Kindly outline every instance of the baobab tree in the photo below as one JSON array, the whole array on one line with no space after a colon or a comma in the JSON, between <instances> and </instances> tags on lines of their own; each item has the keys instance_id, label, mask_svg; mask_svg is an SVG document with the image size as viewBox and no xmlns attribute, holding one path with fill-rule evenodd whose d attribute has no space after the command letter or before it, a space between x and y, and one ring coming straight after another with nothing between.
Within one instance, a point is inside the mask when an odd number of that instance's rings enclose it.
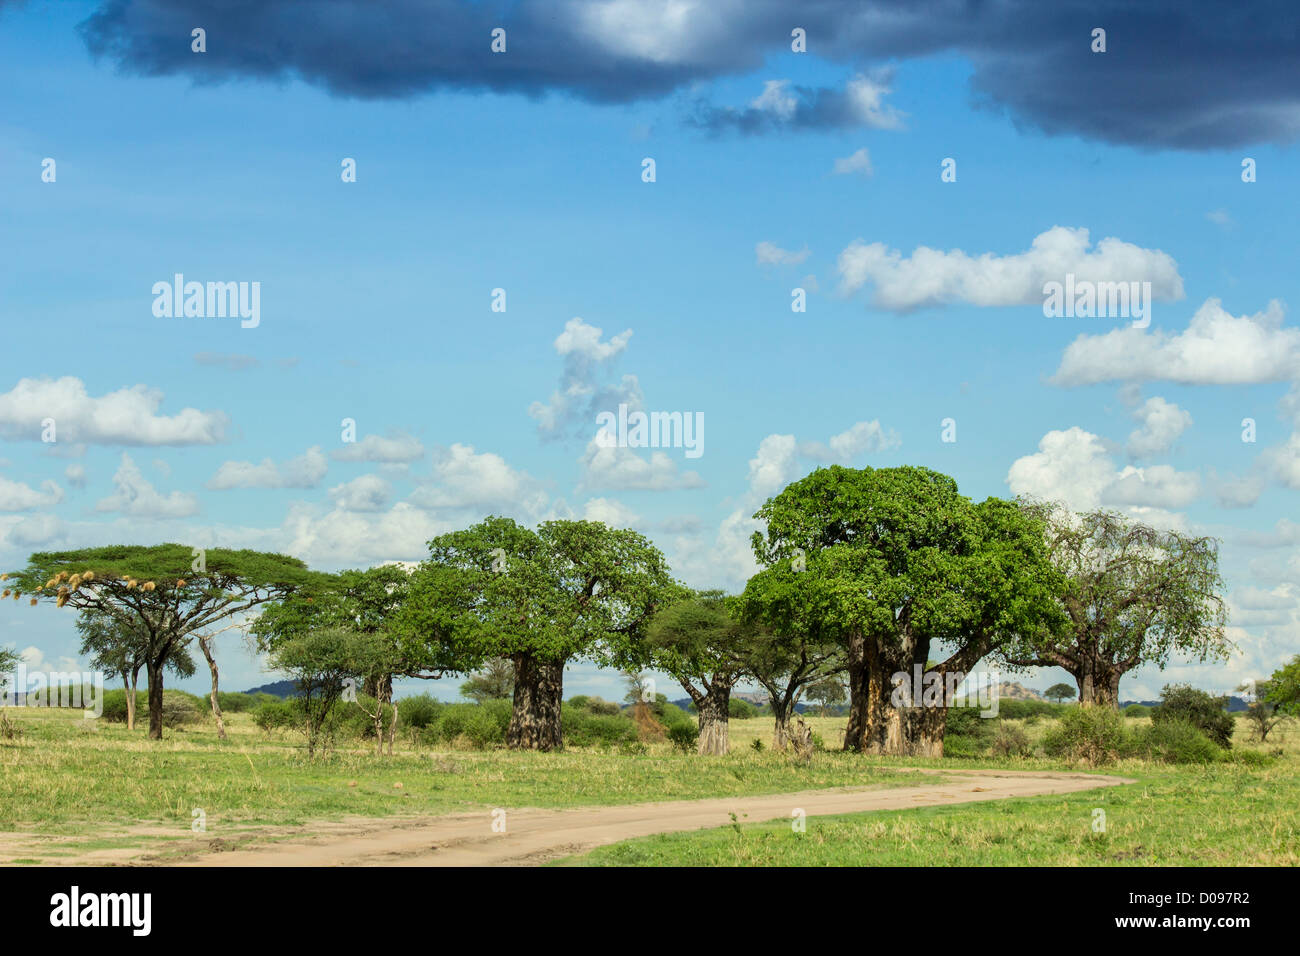
<instances>
[{"instance_id":1,"label":"baobab tree","mask_svg":"<svg viewBox=\"0 0 1300 956\"><path fill-rule=\"evenodd\" d=\"M1056 627L1024 630L999 648L1001 656L1013 667L1058 666L1076 679L1080 704L1118 707L1120 678L1137 667L1153 664L1162 670L1175 652L1193 660L1227 660L1233 645L1226 636L1227 612L1220 593L1224 584L1218 570L1218 542L1212 538L1156 529L1107 510L1075 515L1060 504L1023 501L1022 508L1041 517L1051 560L1061 577L1061 586L1054 600L1060 611Z\"/></svg>"},{"instance_id":2,"label":"baobab tree","mask_svg":"<svg viewBox=\"0 0 1300 956\"><path fill-rule=\"evenodd\" d=\"M467 529L442 535L430 541L430 558L414 572L401 617L404 641L437 646L430 654L456 671L468 674L493 657L509 657L514 669L513 712L507 731L507 745L516 749L557 750L562 747L561 704L564 666L572 659L585 658L616 667L626 643L638 640L647 619L667 592L670 582L662 554L642 535L591 521L549 521L532 531L507 518L491 517Z\"/></svg>"},{"instance_id":3,"label":"baobab tree","mask_svg":"<svg viewBox=\"0 0 1300 956\"><path fill-rule=\"evenodd\" d=\"M832 465L791 484L754 514L767 528L752 537L756 559L783 583L766 588L773 600L796 601L822 634L836 636L845 650L851 702L845 749L887 754L941 756L947 709L958 681L985 655L1017 634L1042 628L1053 611L1054 579L1037 517L1007 501L991 498L977 505L959 494L955 480L926 468L852 469ZM943 692L933 701L898 694L901 680L910 689L915 674L926 688L937 686ZM945 646L949 656L932 665L929 654L934 646Z\"/></svg>"}]
</instances>

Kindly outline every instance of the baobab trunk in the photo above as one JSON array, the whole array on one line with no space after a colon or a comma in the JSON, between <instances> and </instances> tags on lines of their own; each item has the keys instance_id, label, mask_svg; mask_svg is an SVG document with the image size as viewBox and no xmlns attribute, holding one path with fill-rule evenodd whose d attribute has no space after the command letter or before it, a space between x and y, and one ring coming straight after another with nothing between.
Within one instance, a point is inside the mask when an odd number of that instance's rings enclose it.
<instances>
[{"instance_id":1,"label":"baobab trunk","mask_svg":"<svg viewBox=\"0 0 1300 956\"><path fill-rule=\"evenodd\" d=\"M227 739L222 713L219 703L219 675L217 663L207 640L199 638L198 643L210 669L211 681L210 698L212 711L215 721L219 739Z\"/></svg>"},{"instance_id":2,"label":"baobab trunk","mask_svg":"<svg viewBox=\"0 0 1300 956\"><path fill-rule=\"evenodd\" d=\"M905 693L902 701L896 701L893 676L899 673L908 674L904 664L898 661L886 662L883 658L875 661L867 673L863 693L866 711L864 728L859 748L862 752L881 755L941 757L943 752L943 737L946 724L947 708L941 703L926 707L923 701L908 703L909 697Z\"/></svg>"},{"instance_id":3,"label":"baobab trunk","mask_svg":"<svg viewBox=\"0 0 1300 956\"><path fill-rule=\"evenodd\" d=\"M851 632L847 644L847 667L850 702L843 749L849 751L861 751L864 745L869 707L867 687L869 679L865 654L865 638L860 632Z\"/></svg>"},{"instance_id":4,"label":"baobab trunk","mask_svg":"<svg viewBox=\"0 0 1300 956\"><path fill-rule=\"evenodd\" d=\"M513 657L515 680L512 717L507 730L507 744L510 748L549 751L562 749L561 701L564 662L542 661L530 654L518 654Z\"/></svg>"},{"instance_id":5,"label":"baobab trunk","mask_svg":"<svg viewBox=\"0 0 1300 956\"><path fill-rule=\"evenodd\" d=\"M729 707L730 687L723 689L715 689L697 701L699 729L697 744L697 753L701 755L724 755L728 753L729 745Z\"/></svg>"},{"instance_id":6,"label":"baobab trunk","mask_svg":"<svg viewBox=\"0 0 1300 956\"><path fill-rule=\"evenodd\" d=\"M1119 684L1123 673L1116 670L1090 670L1082 671L1075 676L1079 691L1079 703L1117 708L1119 700Z\"/></svg>"},{"instance_id":7,"label":"baobab trunk","mask_svg":"<svg viewBox=\"0 0 1300 956\"><path fill-rule=\"evenodd\" d=\"M148 739L161 740L163 735L163 667L161 663L156 665L151 661L147 666L149 721Z\"/></svg>"}]
</instances>

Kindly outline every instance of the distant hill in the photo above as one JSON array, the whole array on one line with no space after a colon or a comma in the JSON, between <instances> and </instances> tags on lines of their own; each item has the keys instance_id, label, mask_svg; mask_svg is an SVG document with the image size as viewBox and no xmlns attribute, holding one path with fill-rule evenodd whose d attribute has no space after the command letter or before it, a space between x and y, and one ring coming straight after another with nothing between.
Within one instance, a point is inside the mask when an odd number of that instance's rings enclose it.
<instances>
[{"instance_id":1,"label":"distant hill","mask_svg":"<svg viewBox=\"0 0 1300 956\"><path fill-rule=\"evenodd\" d=\"M282 680L257 687L243 692L249 694L266 693L283 699L295 696L296 692L295 682L291 680Z\"/></svg>"},{"instance_id":2,"label":"distant hill","mask_svg":"<svg viewBox=\"0 0 1300 956\"><path fill-rule=\"evenodd\" d=\"M1248 704L1243 698L1233 695L1228 695L1226 711L1232 713L1245 712L1248 708ZM1155 707L1160 705L1161 701L1157 700L1147 700L1139 701L1125 700L1120 702L1120 708L1122 709L1136 703L1148 707Z\"/></svg>"},{"instance_id":3,"label":"distant hill","mask_svg":"<svg viewBox=\"0 0 1300 956\"><path fill-rule=\"evenodd\" d=\"M998 699L1019 700L1043 700L1042 695L1036 689L1027 688L1016 682L1001 682L998 687Z\"/></svg>"}]
</instances>

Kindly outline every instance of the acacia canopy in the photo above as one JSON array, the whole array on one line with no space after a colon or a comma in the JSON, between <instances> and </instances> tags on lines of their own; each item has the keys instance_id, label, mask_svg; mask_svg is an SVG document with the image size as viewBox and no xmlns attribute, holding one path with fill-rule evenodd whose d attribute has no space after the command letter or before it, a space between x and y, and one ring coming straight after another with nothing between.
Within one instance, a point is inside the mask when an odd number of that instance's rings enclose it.
<instances>
[{"instance_id":1,"label":"acacia canopy","mask_svg":"<svg viewBox=\"0 0 1300 956\"><path fill-rule=\"evenodd\" d=\"M316 583L321 578L300 560L285 555L247 550L197 549L187 545L170 543L152 546L125 545L33 554L26 568L10 574L7 582L32 600L104 615L141 634L146 641L145 664L149 678L150 736L160 740L163 669L178 648L188 642L190 635Z\"/></svg>"}]
</instances>

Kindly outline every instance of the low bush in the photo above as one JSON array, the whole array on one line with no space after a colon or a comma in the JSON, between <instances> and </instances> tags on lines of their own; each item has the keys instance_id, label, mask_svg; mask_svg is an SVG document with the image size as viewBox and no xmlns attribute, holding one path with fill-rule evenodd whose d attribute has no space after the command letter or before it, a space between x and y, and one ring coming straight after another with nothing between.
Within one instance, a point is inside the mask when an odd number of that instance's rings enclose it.
<instances>
[{"instance_id":1,"label":"low bush","mask_svg":"<svg viewBox=\"0 0 1300 956\"><path fill-rule=\"evenodd\" d=\"M565 702L576 711L599 715L609 716L618 714L620 710L619 705L613 702L607 701L598 696L578 695Z\"/></svg>"},{"instance_id":2,"label":"low bush","mask_svg":"<svg viewBox=\"0 0 1300 956\"><path fill-rule=\"evenodd\" d=\"M943 757L948 758L972 758L980 755L983 748L976 739L960 735L953 735L945 734L943 745Z\"/></svg>"},{"instance_id":3,"label":"low bush","mask_svg":"<svg viewBox=\"0 0 1300 956\"><path fill-rule=\"evenodd\" d=\"M670 729L676 726L683 726L691 728L697 728L697 719L690 713L674 704L664 701L656 704L652 709L657 720L666 728Z\"/></svg>"},{"instance_id":4,"label":"low bush","mask_svg":"<svg viewBox=\"0 0 1300 956\"><path fill-rule=\"evenodd\" d=\"M512 704L507 699L486 700L480 704L466 704L458 703L442 705L436 717L425 729L423 736L428 741L445 744L455 744L476 749L488 749L505 744L506 734L512 711Z\"/></svg>"},{"instance_id":5,"label":"low bush","mask_svg":"<svg viewBox=\"0 0 1300 956\"><path fill-rule=\"evenodd\" d=\"M976 756L983 753L989 745L993 736L993 719L980 717L981 709L974 707L953 707L948 710L945 721L944 742L944 756L965 757Z\"/></svg>"},{"instance_id":6,"label":"low bush","mask_svg":"<svg viewBox=\"0 0 1300 956\"><path fill-rule=\"evenodd\" d=\"M1048 730L1043 740L1044 751L1050 756L1096 765L1113 762L1128 751L1131 743L1121 715L1114 707L1077 705L1066 710L1055 727Z\"/></svg>"},{"instance_id":7,"label":"low bush","mask_svg":"<svg viewBox=\"0 0 1300 956\"><path fill-rule=\"evenodd\" d=\"M292 729L298 726L302 715L300 706L293 699L289 700L274 699L263 703L251 712L255 724L266 733Z\"/></svg>"},{"instance_id":8,"label":"low bush","mask_svg":"<svg viewBox=\"0 0 1300 956\"><path fill-rule=\"evenodd\" d=\"M1032 752L1032 746L1028 733L1018 725L999 720L995 729L990 746L991 751L995 754L1002 757L1022 757L1029 756Z\"/></svg>"},{"instance_id":9,"label":"low bush","mask_svg":"<svg viewBox=\"0 0 1300 956\"><path fill-rule=\"evenodd\" d=\"M183 691L163 689L162 721L164 727L176 727L201 721L211 713L209 702ZM102 719L112 722L125 723L127 718L127 692L123 689L104 691ZM149 717L147 691L136 691L136 724L147 726Z\"/></svg>"},{"instance_id":10,"label":"low bush","mask_svg":"<svg viewBox=\"0 0 1300 956\"><path fill-rule=\"evenodd\" d=\"M636 726L631 717L624 713L608 714L568 706L562 708L561 720L564 739L567 745L582 747L597 747L606 748L637 741L639 736Z\"/></svg>"},{"instance_id":11,"label":"low bush","mask_svg":"<svg viewBox=\"0 0 1300 956\"><path fill-rule=\"evenodd\" d=\"M1150 717L1153 708L1139 703L1133 703L1124 708L1123 713L1125 717L1132 718Z\"/></svg>"},{"instance_id":12,"label":"low bush","mask_svg":"<svg viewBox=\"0 0 1300 956\"><path fill-rule=\"evenodd\" d=\"M750 719L758 716L758 708L749 701L734 697L729 699L728 712L729 718L734 719Z\"/></svg>"},{"instance_id":13,"label":"low bush","mask_svg":"<svg viewBox=\"0 0 1300 956\"><path fill-rule=\"evenodd\" d=\"M443 705L426 692L419 695L401 698L398 702L399 725L407 729L424 729L434 722Z\"/></svg>"},{"instance_id":14,"label":"low bush","mask_svg":"<svg viewBox=\"0 0 1300 956\"><path fill-rule=\"evenodd\" d=\"M692 752L697 748L698 730L696 726L689 724L675 724L667 728L668 739L679 752Z\"/></svg>"},{"instance_id":15,"label":"low bush","mask_svg":"<svg viewBox=\"0 0 1300 956\"><path fill-rule=\"evenodd\" d=\"M1169 721L1185 721L1195 726L1221 748L1228 749L1231 745L1231 739L1235 725L1234 719L1226 710L1226 698L1215 696L1187 685L1176 684L1163 687L1161 704L1152 710L1151 717L1154 724Z\"/></svg>"},{"instance_id":16,"label":"low bush","mask_svg":"<svg viewBox=\"0 0 1300 956\"><path fill-rule=\"evenodd\" d=\"M252 694L240 692L218 692L218 703L223 713L240 713L251 712L264 703L277 700L275 696L262 692Z\"/></svg>"},{"instance_id":17,"label":"low bush","mask_svg":"<svg viewBox=\"0 0 1300 956\"><path fill-rule=\"evenodd\" d=\"M1133 749L1134 754L1151 760L1174 764L1201 764L1213 762L1219 758L1220 749L1199 728L1189 721L1175 718L1167 718L1140 729L1134 738Z\"/></svg>"},{"instance_id":18,"label":"low bush","mask_svg":"<svg viewBox=\"0 0 1300 956\"><path fill-rule=\"evenodd\" d=\"M1043 700L1027 699L998 699L998 717L1007 720L1021 720L1029 718L1054 717L1059 716L1068 706Z\"/></svg>"}]
</instances>

